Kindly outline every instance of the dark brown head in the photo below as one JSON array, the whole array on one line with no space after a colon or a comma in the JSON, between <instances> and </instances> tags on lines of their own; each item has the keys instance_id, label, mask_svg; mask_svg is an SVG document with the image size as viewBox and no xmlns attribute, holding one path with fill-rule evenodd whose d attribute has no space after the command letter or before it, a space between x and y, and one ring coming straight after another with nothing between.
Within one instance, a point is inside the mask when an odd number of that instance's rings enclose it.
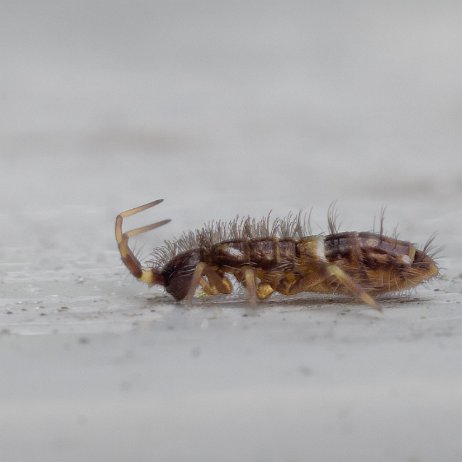
<instances>
[{"instance_id":1,"label":"dark brown head","mask_svg":"<svg viewBox=\"0 0 462 462\"><path fill-rule=\"evenodd\" d=\"M190 288L191 281L196 267L200 261L200 253L199 249L193 249L175 256L166 264L162 270L162 274L166 291L172 295L177 300L181 300L185 298Z\"/></svg>"},{"instance_id":2,"label":"dark brown head","mask_svg":"<svg viewBox=\"0 0 462 462\"><path fill-rule=\"evenodd\" d=\"M437 276L439 271L436 262L423 250L416 250L416 252L412 264L412 268L417 271L421 276L421 280L427 280Z\"/></svg>"}]
</instances>

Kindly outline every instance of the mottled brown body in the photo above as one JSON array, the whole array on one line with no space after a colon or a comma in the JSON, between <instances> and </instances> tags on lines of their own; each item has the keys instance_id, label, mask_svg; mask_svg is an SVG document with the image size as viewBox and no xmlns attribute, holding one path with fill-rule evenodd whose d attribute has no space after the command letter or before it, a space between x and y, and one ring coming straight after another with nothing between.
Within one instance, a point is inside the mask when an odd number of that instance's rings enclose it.
<instances>
[{"instance_id":1,"label":"mottled brown body","mask_svg":"<svg viewBox=\"0 0 462 462\"><path fill-rule=\"evenodd\" d=\"M372 296L409 289L437 275L438 269L431 257L423 250L418 250L412 243L385 236L381 233L361 232L346 232L327 235L287 237L278 236L278 229L273 226L271 235L255 238L249 237L248 226L236 232L247 236L212 243L201 238L200 234L194 237L197 246L174 255L160 268L142 268L124 242L124 236L135 235L165 223L161 222L123 234L121 230L122 218L153 205L149 204L119 215L116 224L116 235L123 260L134 276L150 284L160 284L165 286L166 290L178 300L186 298L191 300L199 284L207 294L230 293L233 289L227 275L232 275L248 289L250 302L254 303L256 298L265 299L275 291L288 296L304 291L330 294L335 293L354 295L373 307L380 308Z\"/></svg>"},{"instance_id":2,"label":"mottled brown body","mask_svg":"<svg viewBox=\"0 0 462 462\"><path fill-rule=\"evenodd\" d=\"M408 289L437 274L437 268L431 258L415 248L411 243L390 238L367 232L347 232L323 236L306 237L298 241L289 239L279 240L274 238L253 240L229 241L201 251L201 260L216 268L234 274L238 279L242 279L242 267L254 268L258 279L271 285L274 290L288 296L308 289L312 292L329 293L335 292L348 293L334 277L324 278L323 273L327 265L334 264L340 268L367 292L377 294Z\"/></svg>"}]
</instances>

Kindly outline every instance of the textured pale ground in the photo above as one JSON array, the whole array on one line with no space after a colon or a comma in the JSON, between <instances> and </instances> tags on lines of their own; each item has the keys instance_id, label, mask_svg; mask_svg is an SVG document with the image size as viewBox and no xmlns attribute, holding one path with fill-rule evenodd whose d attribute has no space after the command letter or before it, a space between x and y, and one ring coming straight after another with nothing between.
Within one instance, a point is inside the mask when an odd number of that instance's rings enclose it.
<instances>
[{"instance_id":1,"label":"textured pale ground","mask_svg":"<svg viewBox=\"0 0 462 462\"><path fill-rule=\"evenodd\" d=\"M339 2L152 2L57 2L49 1L3 5L0 17L0 51L4 68L0 74L0 406L0 459L5 462L42 461L334 461L462 461L462 248L460 203L462 199L462 76L460 8L457 2L355 2L347 6ZM391 233L398 222L400 237L422 243L436 230L443 277L407 296L386 298L383 315L345 298L321 297L275 298L250 311L242 294L197 302L193 309L175 303L158 289L148 290L130 277L119 261L113 236L113 219L119 211L163 196L166 203L126 223L133 227L170 217L173 223L137 240L138 251L147 258L153 245L213 218L232 218L239 213L260 216L272 208L274 216L312 207L314 233L325 229L326 208L337 198L344 230L369 230L382 205L388 205L386 228Z\"/></svg>"}]
</instances>

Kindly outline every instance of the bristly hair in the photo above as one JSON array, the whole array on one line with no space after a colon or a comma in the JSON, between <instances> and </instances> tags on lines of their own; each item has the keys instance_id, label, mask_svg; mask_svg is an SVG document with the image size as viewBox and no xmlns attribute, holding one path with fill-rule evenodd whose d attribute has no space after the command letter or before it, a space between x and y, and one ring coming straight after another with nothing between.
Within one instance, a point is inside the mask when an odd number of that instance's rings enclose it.
<instances>
[{"instance_id":1,"label":"bristly hair","mask_svg":"<svg viewBox=\"0 0 462 462\"><path fill-rule=\"evenodd\" d=\"M340 224L338 223L339 215L337 208L337 203L338 202L334 201L329 206L327 214L328 218L328 229L330 234L337 234L339 231Z\"/></svg>"},{"instance_id":2,"label":"bristly hair","mask_svg":"<svg viewBox=\"0 0 462 462\"><path fill-rule=\"evenodd\" d=\"M373 231L374 233L378 233L381 240L385 236L384 229L384 223L385 219L386 207L382 206L380 210L378 219L379 223L378 222L379 228L377 232L376 227L376 217L374 214L373 223ZM393 237L397 239L397 235L394 231Z\"/></svg>"},{"instance_id":3,"label":"bristly hair","mask_svg":"<svg viewBox=\"0 0 462 462\"><path fill-rule=\"evenodd\" d=\"M440 254L443 249L443 246L436 246L434 245L434 241L437 237L437 233L435 232L429 237L423 246L422 251L426 254L431 258L434 259L442 256Z\"/></svg>"},{"instance_id":4,"label":"bristly hair","mask_svg":"<svg viewBox=\"0 0 462 462\"><path fill-rule=\"evenodd\" d=\"M311 210L309 213L289 213L286 217L272 219L271 212L266 216L259 219L238 216L229 222L220 220L208 222L204 227L193 231L185 232L177 239L164 241L164 245L153 250L152 259L147 262L157 268L163 267L166 263L178 254L197 248L207 248L224 241L246 239L279 238L279 239L290 238L297 240L312 234L310 223Z\"/></svg>"}]
</instances>

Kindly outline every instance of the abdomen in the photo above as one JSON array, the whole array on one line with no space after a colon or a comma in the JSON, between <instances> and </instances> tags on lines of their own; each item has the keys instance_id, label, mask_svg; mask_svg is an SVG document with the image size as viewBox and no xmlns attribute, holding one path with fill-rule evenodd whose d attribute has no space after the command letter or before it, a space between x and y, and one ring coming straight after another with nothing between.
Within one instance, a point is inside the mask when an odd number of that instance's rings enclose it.
<instances>
[{"instance_id":1,"label":"abdomen","mask_svg":"<svg viewBox=\"0 0 462 462\"><path fill-rule=\"evenodd\" d=\"M326 260L339 266L368 292L381 293L405 290L413 287L424 281L433 277L438 273L437 266L430 256L415 247L412 243L369 232L346 232L324 236L324 246Z\"/></svg>"}]
</instances>

